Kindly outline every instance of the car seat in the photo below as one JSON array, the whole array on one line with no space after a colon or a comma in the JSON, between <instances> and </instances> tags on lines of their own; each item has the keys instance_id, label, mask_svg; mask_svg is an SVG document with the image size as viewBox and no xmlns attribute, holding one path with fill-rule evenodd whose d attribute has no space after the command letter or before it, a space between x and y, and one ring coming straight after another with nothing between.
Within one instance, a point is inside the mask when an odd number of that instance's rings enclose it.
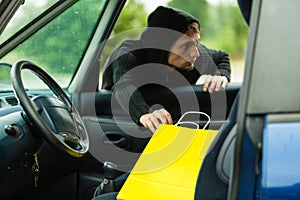
<instances>
[{"instance_id":1,"label":"car seat","mask_svg":"<svg viewBox=\"0 0 300 200\"><path fill-rule=\"evenodd\" d=\"M196 200L200 199L203 200L210 199L208 200L217 199L227 199L228 189L229 182L233 165L233 154L235 138L236 130L237 127L236 122L237 111L238 109L239 93L238 93L234 102L227 120L221 128L219 132L217 137L211 146L206 155L199 173L196 185L195 198Z\"/></svg>"}]
</instances>

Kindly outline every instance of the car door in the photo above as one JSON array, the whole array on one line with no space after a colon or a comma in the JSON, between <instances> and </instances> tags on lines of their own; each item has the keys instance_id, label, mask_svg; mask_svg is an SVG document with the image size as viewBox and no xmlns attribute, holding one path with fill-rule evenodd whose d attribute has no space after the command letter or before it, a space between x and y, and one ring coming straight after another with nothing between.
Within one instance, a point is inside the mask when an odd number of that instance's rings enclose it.
<instances>
[{"instance_id":1,"label":"car door","mask_svg":"<svg viewBox=\"0 0 300 200\"><path fill-rule=\"evenodd\" d=\"M300 165L298 153L299 145L299 139L300 119L299 115L300 111L300 87L299 83L300 68L299 49L300 41L299 39L300 29L298 25L300 2L296 0L292 0L288 2L277 0L264 0L262 1L254 0L248 2L252 7L248 5L248 13L251 13L250 18L250 23L249 40L247 50L247 59L245 70L248 76L245 77L244 83L240 93L240 100L237 117L237 126L233 173L230 185L230 199L299 199L299 172L292 169L298 169Z\"/></svg>"},{"instance_id":2,"label":"car door","mask_svg":"<svg viewBox=\"0 0 300 200\"><path fill-rule=\"evenodd\" d=\"M122 110L112 99L113 95L111 91L104 90L100 90L95 93L84 93L82 96L82 110L84 110L84 120L87 129L91 137L92 154L102 161L111 161L117 163L126 169L130 169L144 148L152 134L149 130L136 125L129 116L125 114ZM201 86L183 87L174 89L172 93L166 89L148 88L145 92L145 97L150 105L159 105L169 110L175 121L175 123L185 111L195 111L198 106L201 111L206 113L212 116L209 128L217 130L222 126L227 117L233 102L241 86L237 84L232 84L227 87L227 89L219 93L211 95L207 92L203 92ZM195 99L197 105L195 106L195 102L190 102L184 101L183 103L189 106L185 106L183 111L180 102L177 98ZM201 117L199 122L202 126L206 123L206 119ZM186 98L190 96L192 98Z\"/></svg>"}]
</instances>

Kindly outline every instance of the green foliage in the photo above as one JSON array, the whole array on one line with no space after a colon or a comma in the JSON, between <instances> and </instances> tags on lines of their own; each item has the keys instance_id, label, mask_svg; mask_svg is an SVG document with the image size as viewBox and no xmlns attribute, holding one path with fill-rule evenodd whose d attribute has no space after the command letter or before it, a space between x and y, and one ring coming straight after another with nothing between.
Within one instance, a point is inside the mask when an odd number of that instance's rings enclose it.
<instances>
[{"instance_id":1,"label":"green foliage","mask_svg":"<svg viewBox=\"0 0 300 200\"><path fill-rule=\"evenodd\" d=\"M115 25L111 36L107 42L104 51L102 52L101 61L101 66L103 66L105 62L108 58L113 50L123 41L129 39L138 39L147 23L147 18L148 16L146 12L143 4L135 0L130 0L126 3L125 7L120 14L117 21ZM101 70L103 69L102 67Z\"/></svg>"},{"instance_id":2,"label":"green foliage","mask_svg":"<svg viewBox=\"0 0 300 200\"><path fill-rule=\"evenodd\" d=\"M10 67L9 67L2 63L0 63L0 81L1 83L5 82L7 82L5 83L10 82Z\"/></svg>"},{"instance_id":3,"label":"green foliage","mask_svg":"<svg viewBox=\"0 0 300 200\"><path fill-rule=\"evenodd\" d=\"M207 27L207 25L209 22L208 13L210 12L208 11L209 5L206 0L186 0L188 1L180 0L171 0L168 4L168 6L176 8L179 8L184 11L187 12L193 16L199 21L201 25L201 30L202 28L203 27Z\"/></svg>"},{"instance_id":4,"label":"green foliage","mask_svg":"<svg viewBox=\"0 0 300 200\"><path fill-rule=\"evenodd\" d=\"M204 38L204 41L214 47L223 49L229 52L233 58L238 58L244 54L244 50L247 40L248 27L240 14L238 7L230 5L219 4L221 5L210 7L211 24L215 26L209 26L207 31L213 34L205 35L208 36Z\"/></svg>"},{"instance_id":5,"label":"green foliage","mask_svg":"<svg viewBox=\"0 0 300 200\"><path fill-rule=\"evenodd\" d=\"M115 35L123 32L126 31L138 28L142 28L146 26L146 23L147 15L143 4L134 0L130 0L126 3L125 7L120 14L113 31L113 35Z\"/></svg>"},{"instance_id":6,"label":"green foliage","mask_svg":"<svg viewBox=\"0 0 300 200\"><path fill-rule=\"evenodd\" d=\"M13 63L17 60L26 58L43 67L47 72L51 73L53 72L62 74L73 74L77 68L79 62L85 49L89 43L91 34L98 19L99 14L104 6L105 1L101 1L89 0L83 0L78 2L65 12L57 17L17 47L10 55L12 57L6 61ZM23 11L27 13L33 12L27 9Z\"/></svg>"}]
</instances>

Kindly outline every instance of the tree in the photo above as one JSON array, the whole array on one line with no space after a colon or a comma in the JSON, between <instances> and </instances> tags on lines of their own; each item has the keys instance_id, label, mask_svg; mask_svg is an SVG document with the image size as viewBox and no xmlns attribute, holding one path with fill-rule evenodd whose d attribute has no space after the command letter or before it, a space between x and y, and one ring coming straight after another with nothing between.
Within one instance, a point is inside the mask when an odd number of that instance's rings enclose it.
<instances>
[{"instance_id":1,"label":"tree","mask_svg":"<svg viewBox=\"0 0 300 200\"><path fill-rule=\"evenodd\" d=\"M177 0L171 0L168 4L168 6L176 8L179 8L184 11L187 12L193 16L197 19L198 19L201 25L201 29L207 30L206 29L210 21L209 14L209 9L208 11L209 5L206 0L198 0L194 1L188 0L189 1ZM203 34L204 37L206 31L204 31Z\"/></svg>"},{"instance_id":2,"label":"tree","mask_svg":"<svg viewBox=\"0 0 300 200\"><path fill-rule=\"evenodd\" d=\"M142 28L146 26L146 23L147 15L145 11L144 4L140 3L135 0L129 0L126 4L124 9L123 9L113 30L113 34L111 35L115 35L123 32L126 31L138 28Z\"/></svg>"},{"instance_id":3,"label":"tree","mask_svg":"<svg viewBox=\"0 0 300 200\"><path fill-rule=\"evenodd\" d=\"M106 61L114 49L123 41L129 39L137 39L146 25L148 16L146 12L143 4L134 0L130 0L126 3L125 7L120 14L116 23L114 27L111 35L105 46L105 48L102 53L101 58L101 66L104 66L105 61ZM103 67L101 67L101 70L103 70Z\"/></svg>"}]
</instances>

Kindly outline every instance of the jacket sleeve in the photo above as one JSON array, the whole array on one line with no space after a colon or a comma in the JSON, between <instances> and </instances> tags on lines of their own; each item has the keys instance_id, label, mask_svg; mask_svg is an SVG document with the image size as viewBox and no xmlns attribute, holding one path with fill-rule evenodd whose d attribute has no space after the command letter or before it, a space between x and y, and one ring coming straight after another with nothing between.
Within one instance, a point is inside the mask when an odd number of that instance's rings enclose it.
<instances>
[{"instance_id":1,"label":"jacket sleeve","mask_svg":"<svg viewBox=\"0 0 300 200\"><path fill-rule=\"evenodd\" d=\"M230 82L231 71L230 60L228 53L224 51L220 50L210 49L203 45L204 44L198 43L198 48L200 55L196 62L196 66L199 66L199 70L200 74L206 74L219 75L227 77L228 81Z\"/></svg>"},{"instance_id":2,"label":"jacket sleeve","mask_svg":"<svg viewBox=\"0 0 300 200\"><path fill-rule=\"evenodd\" d=\"M120 106L125 112L130 114L131 117L136 124L139 124L139 118L144 114L149 112L150 106L146 102L142 95L137 86L137 81L138 75L131 71L134 67L138 66L139 62L135 55L133 53L129 52L125 49L121 49L114 55L115 59L112 61L113 73L113 80L114 84L113 91L113 96Z\"/></svg>"}]
</instances>

